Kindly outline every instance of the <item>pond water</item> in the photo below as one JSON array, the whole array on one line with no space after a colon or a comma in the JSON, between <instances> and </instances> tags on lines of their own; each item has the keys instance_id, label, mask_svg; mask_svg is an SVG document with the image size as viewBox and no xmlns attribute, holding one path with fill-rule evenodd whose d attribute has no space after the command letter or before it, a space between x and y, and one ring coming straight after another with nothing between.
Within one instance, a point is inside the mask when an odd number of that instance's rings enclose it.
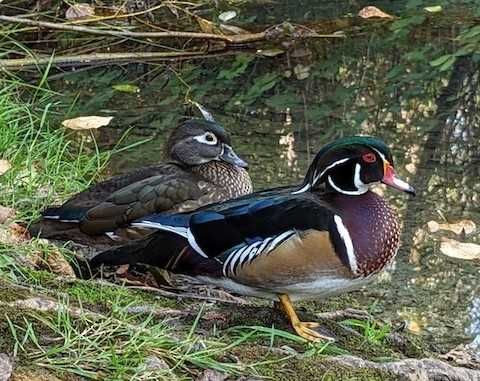
<instances>
[{"instance_id":1,"label":"pond water","mask_svg":"<svg viewBox=\"0 0 480 381\"><path fill-rule=\"evenodd\" d=\"M430 62L454 50L452 18L445 15L432 21L428 14L401 1L372 2L388 13L404 12L409 21L402 24L374 22L366 26L350 17L365 5L361 2L286 1L238 10L242 21L241 26L247 29L252 22L270 23L283 21L288 14L290 22L329 23L329 29L344 27L348 37L299 41L290 41L262 46L263 54L251 49L180 63L112 66L65 74L52 85L65 94L64 102L76 101L70 116L95 114L115 116L113 127L100 129L96 138L102 147L110 147L130 128L126 143L147 140L144 144L114 157L108 172L115 173L161 160L164 140L167 133L190 110L183 102L187 98L200 102L232 133L235 149L250 163L250 172L257 190L299 182L313 156L322 145L338 137L354 134L376 135L386 141L393 150L398 173L416 187L418 194L415 200L391 190L382 190L401 213L403 224L403 243L394 269L381 284L357 294L376 316L405 321L409 330L425 336L441 347L450 348L455 344L472 342L480 332L479 262L445 256L439 248L454 240L466 243L479 243L480 220L479 195L480 188L479 63L474 57L464 56L448 67L433 66ZM444 229L435 231L436 224L452 223L464 220L473 221L477 226L473 233L466 228L458 234ZM123 92L113 87L122 84L138 86L138 92Z\"/></svg>"}]
</instances>

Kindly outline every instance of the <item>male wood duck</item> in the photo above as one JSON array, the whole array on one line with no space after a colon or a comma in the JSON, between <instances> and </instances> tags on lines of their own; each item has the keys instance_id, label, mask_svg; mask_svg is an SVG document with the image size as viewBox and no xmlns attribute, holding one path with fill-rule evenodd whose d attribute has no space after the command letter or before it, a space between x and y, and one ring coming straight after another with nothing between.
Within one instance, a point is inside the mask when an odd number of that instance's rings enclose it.
<instances>
[{"instance_id":1,"label":"male wood duck","mask_svg":"<svg viewBox=\"0 0 480 381\"><path fill-rule=\"evenodd\" d=\"M200 119L191 119L179 125L171 134L166 145L167 163L142 168L106 180L76 195L61 206L48 208L43 213L43 219L30 229L33 235L40 235L46 238L68 239L85 243L113 243L104 233L116 240L136 238L145 233L145 229L132 228L122 229L131 221L153 213L164 212L182 212L192 210L209 203L221 201L252 193L252 183L246 169L247 165L232 149L230 138L224 128L216 122ZM95 236L102 239L96 241Z\"/></svg>"},{"instance_id":2,"label":"male wood duck","mask_svg":"<svg viewBox=\"0 0 480 381\"><path fill-rule=\"evenodd\" d=\"M330 338L317 332L318 323L300 321L290 300L322 298L356 289L370 281L394 259L399 245L400 228L395 214L384 199L368 189L370 185L380 182L413 195L414 189L395 175L391 152L384 143L372 137L355 136L337 140L321 149L310 166L301 186L278 188L254 193L244 197L205 207L190 213L166 215L153 215L135 221L133 225L159 229L154 234L131 244L101 253L90 262L93 268L103 264L115 265L138 262L165 268L173 272L190 275L241 294L279 300L293 327L300 336L313 341Z\"/></svg>"}]
</instances>

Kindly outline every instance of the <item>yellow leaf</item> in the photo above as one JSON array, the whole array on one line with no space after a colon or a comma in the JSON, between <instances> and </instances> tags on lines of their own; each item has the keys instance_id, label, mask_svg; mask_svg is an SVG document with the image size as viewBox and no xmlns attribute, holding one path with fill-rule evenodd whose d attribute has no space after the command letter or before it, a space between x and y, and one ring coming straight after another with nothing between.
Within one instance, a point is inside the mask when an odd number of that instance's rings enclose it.
<instances>
[{"instance_id":1,"label":"yellow leaf","mask_svg":"<svg viewBox=\"0 0 480 381\"><path fill-rule=\"evenodd\" d=\"M212 34L210 33L214 33L214 28L215 24L210 21L205 19L198 16L196 16L196 19L202 32Z\"/></svg>"},{"instance_id":2,"label":"yellow leaf","mask_svg":"<svg viewBox=\"0 0 480 381\"><path fill-rule=\"evenodd\" d=\"M62 124L65 127L74 130L83 130L96 129L108 125L113 118L113 117L89 116L83 116L85 117L80 117L63 121Z\"/></svg>"}]
</instances>

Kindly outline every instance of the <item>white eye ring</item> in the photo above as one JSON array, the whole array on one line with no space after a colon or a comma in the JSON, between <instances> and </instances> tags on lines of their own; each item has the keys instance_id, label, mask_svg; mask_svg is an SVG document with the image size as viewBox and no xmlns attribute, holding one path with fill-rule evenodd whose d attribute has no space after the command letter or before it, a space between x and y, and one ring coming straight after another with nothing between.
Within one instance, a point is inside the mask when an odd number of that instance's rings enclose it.
<instances>
[{"instance_id":1,"label":"white eye ring","mask_svg":"<svg viewBox=\"0 0 480 381\"><path fill-rule=\"evenodd\" d=\"M216 145L218 141L217 137L213 133L209 132L207 132L202 135L194 136L193 138L197 141L204 144L211 145Z\"/></svg>"}]
</instances>

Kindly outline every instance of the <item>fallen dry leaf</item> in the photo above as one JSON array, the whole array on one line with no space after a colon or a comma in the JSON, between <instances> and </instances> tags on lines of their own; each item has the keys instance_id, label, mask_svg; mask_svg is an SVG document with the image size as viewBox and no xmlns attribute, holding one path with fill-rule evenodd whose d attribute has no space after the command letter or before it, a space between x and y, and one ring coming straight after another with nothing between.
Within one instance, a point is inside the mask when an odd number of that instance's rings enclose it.
<instances>
[{"instance_id":1,"label":"fallen dry leaf","mask_svg":"<svg viewBox=\"0 0 480 381\"><path fill-rule=\"evenodd\" d=\"M432 220L427 223L428 230L432 233L442 230L450 231L458 235L462 233L462 231L467 235L473 233L476 229L476 225L473 221L469 220L461 220L457 222L449 224L450 223L439 223Z\"/></svg>"},{"instance_id":2,"label":"fallen dry leaf","mask_svg":"<svg viewBox=\"0 0 480 381\"><path fill-rule=\"evenodd\" d=\"M11 167L11 166L10 162L6 160L0 159L0 175L2 175L8 171Z\"/></svg>"},{"instance_id":3,"label":"fallen dry leaf","mask_svg":"<svg viewBox=\"0 0 480 381\"><path fill-rule=\"evenodd\" d=\"M441 242L440 249L441 253L445 255L453 258L469 260L480 260L480 245L472 243L466 243L443 237Z\"/></svg>"},{"instance_id":4,"label":"fallen dry leaf","mask_svg":"<svg viewBox=\"0 0 480 381\"><path fill-rule=\"evenodd\" d=\"M372 18L393 19L393 16L386 13L374 6L369 6L365 7L359 11L358 16L365 19Z\"/></svg>"},{"instance_id":5,"label":"fallen dry leaf","mask_svg":"<svg viewBox=\"0 0 480 381\"><path fill-rule=\"evenodd\" d=\"M10 245L19 243L24 242L30 239L30 236L27 229L15 223L12 223L8 225L0 225L0 243L5 244L10 244Z\"/></svg>"},{"instance_id":6,"label":"fallen dry leaf","mask_svg":"<svg viewBox=\"0 0 480 381\"><path fill-rule=\"evenodd\" d=\"M74 130L83 130L96 129L101 127L106 126L110 123L113 117L89 116L82 117L78 117L73 119L64 120L61 124L65 127Z\"/></svg>"},{"instance_id":7,"label":"fallen dry leaf","mask_svg":"<svg viewBox=\"0 0 480 381\"><path fill-rule=\"evenodd\" d=\"M59 250L56 250L46 252L38 251L33 254L29 257L29 261L35 265L39 269L43 269L51 272L57 275L63 276L67 278L76 278L75 273L72 267Z\"/></svg>"},{"instance_id":8,"label":"fallen dry leaf","mask_svg":"<svg viewBox=\"0 0 480 381\"><path fill-rule=\"evenodd\" d=\"M202 32L211 34L214 33L214 28L215 24L212 22L201 17L197 16L195 18Z\"/></svg>"},{"instance_id":9,"label":"fallen dry leaf","mask_svg":"<svg viewBox=\"0 0 480 381\"><path fill-rule=\"evenodd\" d=\"M7 220L13 218L15 215L15 210L11 208L5 207L0 205L0 224L4 224Z\"/></svg>"},{"instance_id":10,"label":"fallen dry leaf","mask_svg":"<svg viewBox=\"0 0 480 381\"><path fill-rule=\"evenodd\" d=\"M67 20L71 20L81 18L93 16L95 15L95 9L90 5L86 3L80 3L72 5L68 8L66 12L65 17Z\"/></svg>"},{"instance_id":11,"label":"fallen dry leaf","mask_svg":"<svg viewBox=\"0 0 480 381\"><path fill-rule=\"evenodd\" d=\"M10 379L13 369L13 363L12 359L8 355L4 353L0 353L0 381L7 381Z\"/></svg>"}]
</instances>

